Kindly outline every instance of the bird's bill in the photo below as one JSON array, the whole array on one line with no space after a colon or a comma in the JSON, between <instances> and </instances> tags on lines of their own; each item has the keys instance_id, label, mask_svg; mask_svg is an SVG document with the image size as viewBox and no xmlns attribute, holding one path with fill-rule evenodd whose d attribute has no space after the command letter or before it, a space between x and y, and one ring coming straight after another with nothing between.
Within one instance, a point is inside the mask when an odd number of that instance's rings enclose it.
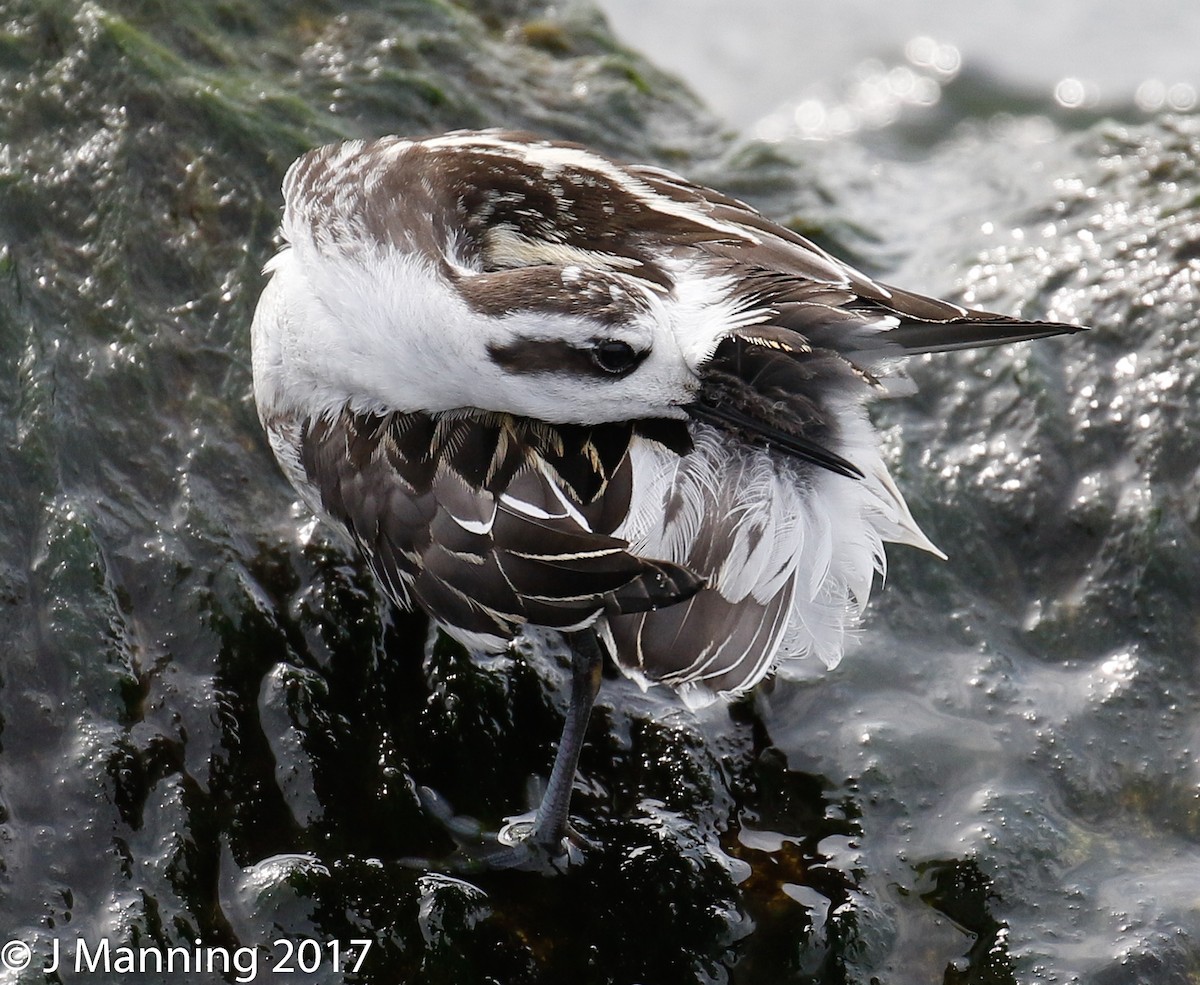
<instances>
[{"instance_id":1,"label":"bird's bill","mask_svg":"<svg viewBox=\"0 0 1200 985\"><path fill-rule=\"evenodd\" d=\"M732 336L723 340L700 374L702 381L697 400L685 409L693 419L731 433L752 444L763 445L844 476L857 479L864 477L861 469L831 448L836 438L835 426L822 398L827 387L835 378L844 385L846 370L844 362L832 356L799 350L763 346L761 341Z\"/></svg>"}]
</instances>

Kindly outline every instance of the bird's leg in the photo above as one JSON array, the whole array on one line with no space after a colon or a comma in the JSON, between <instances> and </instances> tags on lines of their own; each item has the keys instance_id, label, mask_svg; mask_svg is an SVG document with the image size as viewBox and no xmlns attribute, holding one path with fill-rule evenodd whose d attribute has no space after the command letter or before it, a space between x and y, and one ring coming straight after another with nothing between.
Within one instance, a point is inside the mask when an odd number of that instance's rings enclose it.
<instances>
[{"instance_id":1,"label":"bird's leg","mask_svg":"<svg viewBox=\"0 0 1200 985\"><path fill-rule=\"evenodd\" d=\"M499 848L494 844L481 850L464 842L451 831L459 845L461 857L454 864L468 871L480 868L516 868L542 870L548 864L557 870L557 860L565 854L570 861L573 847L587 847L588 843L570 828L568 816L575 774L594 702L600 687L603 653L599 638L593 629L564 634L572 656L570 701L552 769L540 805L533 813L509 820L498 834ZM440 813L450 816L444 807ZM420 864L421 860L406 860Z\"/></svg>"},{"instance_id":2,"label":"bird's leg","mask_svg":"<svg viewBox=\"0 0 1200 985\"><path fill-rule=\"evenodd\" d=\"M602 666L601 644L595 631L591 628L565 635L572 652L572 675L569 707L548 783L527 837L531 842L549 848L557 848L569 832L568 815L575 774L592 708L600 686Z\"/></svg>"}]
</instances>

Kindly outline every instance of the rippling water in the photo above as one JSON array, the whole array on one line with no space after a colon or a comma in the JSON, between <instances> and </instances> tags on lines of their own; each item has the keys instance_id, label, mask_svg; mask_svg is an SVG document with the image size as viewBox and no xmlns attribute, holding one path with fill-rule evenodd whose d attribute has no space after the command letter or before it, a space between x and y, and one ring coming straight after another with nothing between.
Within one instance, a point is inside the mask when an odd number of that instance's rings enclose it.
<instances>
[{"instance_id":1,"label":"rippling water","mask_svg":"<svg viewBox=\"0 0 1200 985\"><path fill-rule=\"evenodd\" d=\"M1052 86L1026 99L973 70L972 47L896 49L886 78L899 96L937 85L876 126L803 133L798 122L850 118L869 76L828 74L829 95L798 92L787 126L753 130L774 140L726 139L711 114L648 63L619 49L589 10L503 2L466 8L415 0L397 4L142 5L17 0L0 34L0 629L0 939L29 942L37 960L24 972L0 969L0 981L38 981L54 941L138 947L258 948L261 982L284 941L315 941L322 959L305 980L383 982L1185 982L1200 972L1197 602L1200 598L1200 324L1200 122L1139 108L1116 123L1068 111ZM667 694L608 679L584 755L576 806L582 828L605 846L563 876L451 872L446 824L496 826L548 765L564 702L565 663L551 645L484 661L428 637L422 618L389 612L364 572L315 531L270 461L249 398L248 325L277 218L281 172L300 150L338 136L492 123L526 126L672 165L745 197L895 280L996 308L1092 324L1085 337L914 362L917 394L876 407L897 480L948 562L897 549L856 648L833 673L790 674L738 704L691 713ZM372 942L357 973L332 955L355 939Z\"/></svg>"},{"instance_id":2,"label":"rippling water","mask_svg":"<svg viewBox=\"0 0 1200 985\"><path fill-rule=\"evenodd\" d=\"M942 97L939 84L962 74L973 99L992 103L991 111L1136 114L1195 110L1200 89L1200 66L1194 56L1195 39L1200 38L1200 8L1167 0L1152 0L1134 5L1115 0L1066 0L1052 4L1029 0L982 6L939 0L902 0L884 5L855 2L820 4L805 0L747 0L735 6L718 0L662 0L652 5L630 0L600 0L618 34L681 76L717 111L742 131L766 123L776 134L788 121L809 132L822 115L827 125L854 131L890 125L903 104L928 106Z\"/></svg>"}]
</instances>

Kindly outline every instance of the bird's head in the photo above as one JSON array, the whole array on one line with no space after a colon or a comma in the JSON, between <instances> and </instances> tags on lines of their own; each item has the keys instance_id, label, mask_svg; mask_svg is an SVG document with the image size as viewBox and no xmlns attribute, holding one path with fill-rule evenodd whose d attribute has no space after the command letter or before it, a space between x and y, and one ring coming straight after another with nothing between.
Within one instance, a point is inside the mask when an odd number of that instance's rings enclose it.
<instances>
[{"instance_id":1,"label":"bird's head","mask_svg":"<svg viewBox=\"0 0 1200 985\"><path fill-rule=\"evenodd\" d=\"M317 149L296 162L285 181L285 248L268 267L272 277L255 320L255 372L261 403L299 403L307 411L358 404L362 409L448 411L466 407L506 412L556 423L585 423L658 417L684 417L703 389L702 371L723 338L758 317L734 297L731 280L683 255L699 237L745 236L684 201L672 201L628 171L583 149L498 135L452 135L425 141L386 140Z\"/></svg>"}]
</instances>

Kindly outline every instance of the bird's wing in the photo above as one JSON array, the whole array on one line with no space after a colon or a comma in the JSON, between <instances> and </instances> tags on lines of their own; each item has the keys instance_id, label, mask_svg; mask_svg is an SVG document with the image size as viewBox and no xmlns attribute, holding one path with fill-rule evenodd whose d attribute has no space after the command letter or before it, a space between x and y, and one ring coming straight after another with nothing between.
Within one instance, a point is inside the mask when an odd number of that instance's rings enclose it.
<instances>
[{"instance_id":1,"label":"bird's wing","mask_svg":"<svg viewBox=\"0 0 1200 985\"><path fill-rule=\"evenodd\" d=\"M630 167L629 171L659 194L708 216L716 229L729 228L742 235L722 236L715 232L698 244L690 237L685 248L703 254L712 261L711 273L728 275L747 306L758 305L771 309L770 324L796 333L814 347L823 347L870 363L873 359L1005 344L1083 331L1081 325L1017 318L973 308L899 289L878 281L833 256L802 235L766 218L748 204L709 188L697 186L669 172L649 167Z\"/></svg>"},{"instance_id":2,"label":"bird's wing","mask_svg":"<svg viewBox=\"0 0 1200 985\"><path fill-rule=\"evenodd\" d=\"M400 603L418 602L460 639L498 649L527 622L566 630L586 624L599 613L631 613L678 602L696 592L703 582L684 567L633 556L623 541L608 535L630 486L626 451L633 428L623 435L582 428L564 431L503 415L469 415L436 418L423 414L360 415L345 409L337 418L311 420L304 430L300 461L326 513L349 531L388 593Z\"/></svg>"},{"instance_id":3,"label":"bird's wing","mask_svg":"<svg viewBox=\"0 0 1200 985\"><path fill-rule=\"evenodd\" d=\"M666 609L618 617L610 620L619 665L641 678L689 690L696 696L743 692L770 672L789 620L794 585L790 581L778 593L762 602L749 598L731 601L712 588L703 590L685 602Z\"/></svg>"}]
</instances>

